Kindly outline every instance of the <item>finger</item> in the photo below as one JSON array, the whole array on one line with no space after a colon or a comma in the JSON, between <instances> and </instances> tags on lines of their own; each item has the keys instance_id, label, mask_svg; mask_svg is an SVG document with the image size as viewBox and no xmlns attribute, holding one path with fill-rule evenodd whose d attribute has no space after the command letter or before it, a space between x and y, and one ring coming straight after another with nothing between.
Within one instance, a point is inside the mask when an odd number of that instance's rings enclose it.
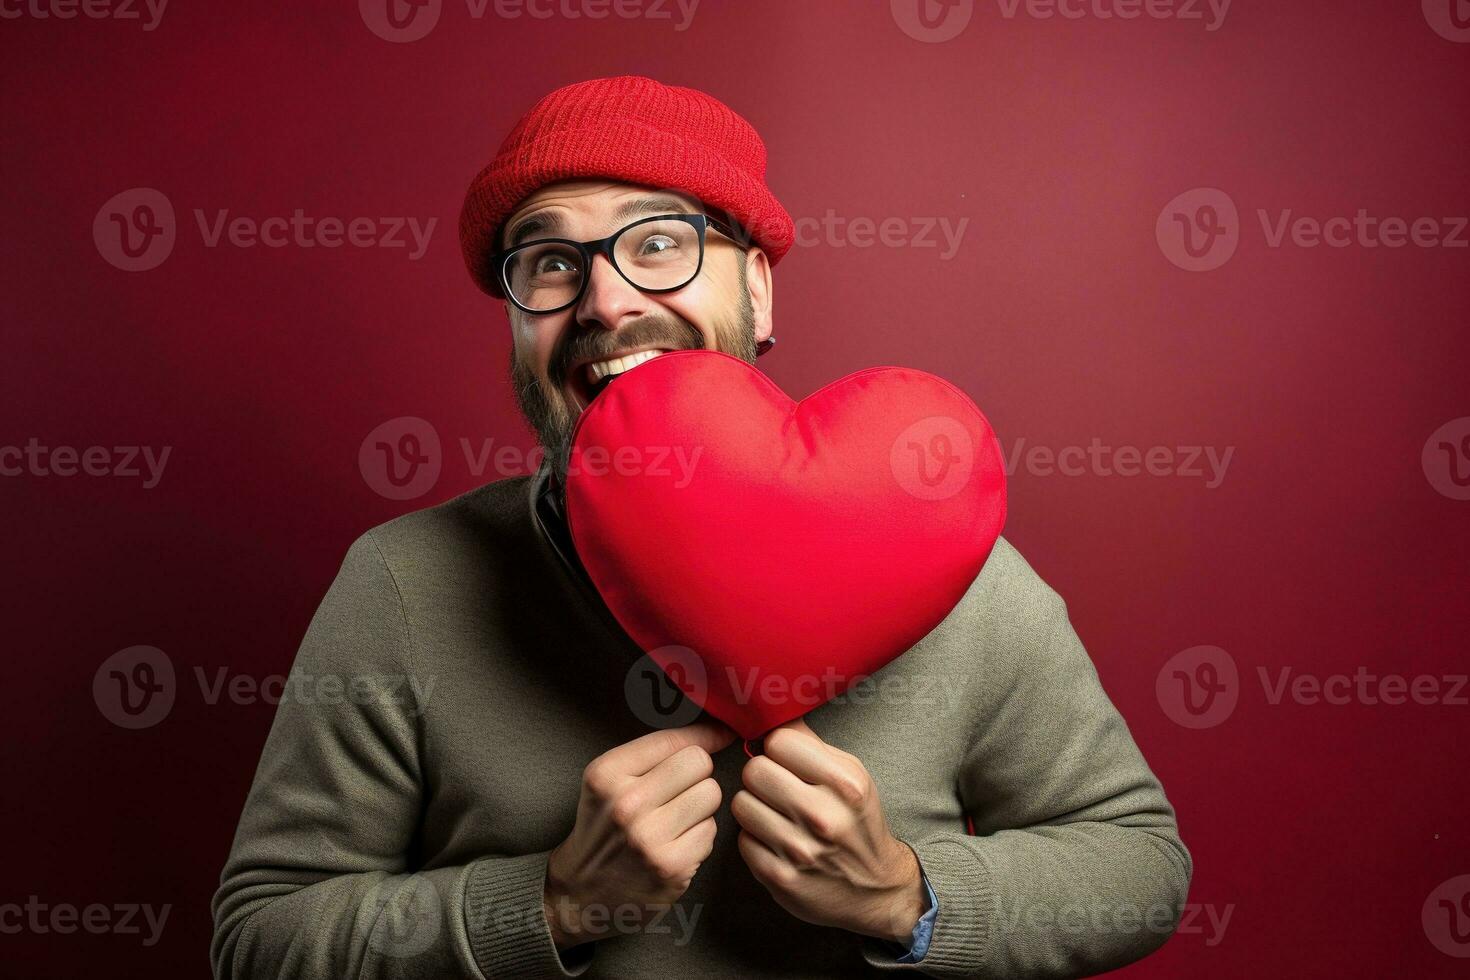
<instances>
[{"instance_id":1,"label":"finger","mask_svg":"<svg viewBox=\"0 0 1470 980\"><path fill-rule=\"evenodd\" d=\"M807 724L803 716L786 723L782 727L790 727L811 736L823 745L830 754L853 761L858 761L856 756L828 742Z\"/></svg>"},{"instance_id":2,"label":"finger","mask_svg":"<svg viewBox=\"0 0 1470 980\"><path fill-rule=\"evenodd\" d=\"M784 881L797 872L780 855L749 832L742 831L737 840L737 847L743 859L755 877L763 883Z\"/></svg>"},{"instance_id":3,"label":"finger","mask_svg":"<svg viewBox=\"0 0 1470 980\"><path fill-rule=\"evenodd\" d=\"M799 727L782 727L768 735L765 742L765 754L805 782L834 788L852 780L851 763L803 724Z\"/></svg>"},{"instance_id":4,"label":"finger","mask_svg":"<svg viewBox=\"0 0 1470 980\"><path fill-rule=\"evenodd\" d=\"M637 778L637 785L628 790L640 800L638 809L650 809L664 805L691 787L710 776L714 769L712 758L701 746L687 746L663 760L645 774Z\"/></svg>"},{"instance_id":5,"label":"finger","mask_svg":"<svg viewBox=\"0 0 1470 980\"><path fill-rule=\"evenodd\" d=\"M795 822L803 822L803 811L819 802L812 795L822 792L818 788L805 782L767 755L752 758L742 769L742 783L745 788L763 801Z\"/></svg>"},{"instance_id":6,"label":"finger","mask_svg":"<svg viewBox=\"0 0 1470 980\"><path fill-rule=\"evenodd\" d=\"M707 720L680 727L654 731L610 750L605 756L607 762L617 771L626 775L640 776L648 772L660 762L687 746L696 745L712 754L729 745L736 738L735 733L719 722Z\"/></svg>"},{"instance_id":7,"label":"finger","mask_svg":"<svg viewBox=\"0 0 1470 980\"><path fill-rule=\"evenodd\" d=\"M641 831L649 834L654 843L663 843L676 840L692 827L711 817L718 811L722 798L722 794L718 782L711 777L697 783L645 816L640 822L647 821L647 830Z\"/></svg>"},{"instance_id":8,"label":"finger","mask_svg":"<svg viewBox=\"0 0 1470 980\"><path fill-rule=\"evenodd\" d=\"M800 716L784 723L777 728L788 728L804 732L820 739L805 721L805 716Z\"/></svg>"},{"instance_id":9,"label":"finger","mask_svg":"<svg viewBox=\"0 0 1470 980\"><path fill-rule=\"evenodd\" d=\"M685 831L668 846L668 857L671 867L685 866L696 869L712 853L717 827L716 821L711 817L697 823Z\"/></svg>"},{"instance_id":10,"label":"finger","mask_svg":"<svg viewBox=\"0 0 1470 980\"><path fill-rule=\"evenodd\" d=\"M749 791L740 790L731 799L731 813L744 830L752 834L768 847L781 855L790 865L800 868L813 866L823 847L807 830L767 804Z\"/></svg>"}]
</instances>

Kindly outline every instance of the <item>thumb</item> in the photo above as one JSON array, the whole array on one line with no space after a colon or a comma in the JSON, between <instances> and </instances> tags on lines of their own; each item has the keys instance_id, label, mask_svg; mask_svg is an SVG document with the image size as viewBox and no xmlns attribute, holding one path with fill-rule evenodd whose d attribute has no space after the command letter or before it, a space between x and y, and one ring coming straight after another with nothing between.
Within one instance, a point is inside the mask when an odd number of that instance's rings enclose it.
<instances>
[{"instance_id":1,"label":"thumb","mask_svg":"<svg viewBox=\"0 0 1470 980\"><path fill-rule=\"evenodd\" d=\"M730 745L737 737L737 733L721 722L712 718L705 718L676 730L684 735L689 743L699 745L712 755Z\"/></svg>"},{"instance_id":2,"label":"thumb","mask_svg":"<svg viewBox=\"0 0 1470 980\"><path fill-rule=\"evenodd\" d=\"M800 716L782 724L777 727L784 728L788 728L799 731L812 736L820 741L820 737L809 727L805 720L804 716Z\"/></svg>"}]
</instances>

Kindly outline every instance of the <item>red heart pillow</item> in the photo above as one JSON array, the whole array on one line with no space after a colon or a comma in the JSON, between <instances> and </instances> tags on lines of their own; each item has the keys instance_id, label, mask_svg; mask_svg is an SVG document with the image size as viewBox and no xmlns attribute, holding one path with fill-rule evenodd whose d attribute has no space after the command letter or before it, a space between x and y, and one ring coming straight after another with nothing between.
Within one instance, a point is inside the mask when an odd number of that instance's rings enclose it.
<instances>
[{"instance_id":1,"label":"red heart pillow","mask_svg":"<svg viewBox=\"0 0 1470 980\"><path fill-rule=\"evenodd\" d=\"M970 399L953 385L924 371L895 367L872 367L835 381L797 404L755 367L720 351L692 350L663 354L616 377L580 416L573 435L566 489L568 524L578 554L608 608L629 634L691 699L749 740L830 700L910 648L943 620L977 577L1005 521L1005 482L999 447L988 422Z\"/></svg>"}]
</instances>

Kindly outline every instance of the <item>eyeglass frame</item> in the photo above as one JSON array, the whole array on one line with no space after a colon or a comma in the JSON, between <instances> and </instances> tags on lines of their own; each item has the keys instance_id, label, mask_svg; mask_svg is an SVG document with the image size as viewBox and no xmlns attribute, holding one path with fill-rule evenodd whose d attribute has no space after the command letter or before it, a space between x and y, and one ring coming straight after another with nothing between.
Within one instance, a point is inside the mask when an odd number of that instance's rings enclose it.
<instances>
[{"instance_id":1,"label":"eyeglass frame","mask_svg":"<svg viewBox=\"0 0 1470 980\"><path fill-rule=\"evenodd\" d=\"M748 247L731 226L707 213L697 212L676 212L641 218L626 225L604 238L580 242L562 238L544 238L522 243L493 254L487 259L505 295L517 308L530 315L539 316L561 312L576 305L584 295L591 276L591 268L598 255L605 256L616 272L634 288L646 294L664 294L682 289L697 278L702 268L705 250L705 235L708 227L713 227L743 251ZM646 288L638 285L619 267L613 248L615 241L626 232L642 224L672 219L685 221L696 228L699 238L699 254L696 266L688 279L676 286L659 288ZM516 298L507 278L506 271L509 257L521 250L545 244L563 244L576 248L584 260L585 269L579 288L573 298L563 305L547 310L534 310L527 307Z\"/></svg>"}]
</instances>

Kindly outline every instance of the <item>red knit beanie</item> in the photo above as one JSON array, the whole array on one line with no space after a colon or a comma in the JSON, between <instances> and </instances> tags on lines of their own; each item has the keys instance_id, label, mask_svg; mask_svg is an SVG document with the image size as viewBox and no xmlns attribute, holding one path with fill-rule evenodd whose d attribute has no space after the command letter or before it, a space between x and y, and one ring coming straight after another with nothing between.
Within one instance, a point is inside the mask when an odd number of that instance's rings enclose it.
<instances>
[{"instance_id":1,"label":"red knit beanie","mask_svg":"<svg viewBox=\"0 0 1470 980\"><path fill-rule=\"evenodd\" d=\"M593 79L560 88L543 97L514 127L491 161L471 183L461 212L460 236L463 255L472 276L483 290L504 298L486 259L497 251L501 224L527 195L550 182L583 178L602 178L687 193L732 218L766 253L772 266L789 250L794 238L793 221L765 184L766 149L752 125L721 102L695 89L666 85L640 75Z\"/></svg>"}]
</instances>

